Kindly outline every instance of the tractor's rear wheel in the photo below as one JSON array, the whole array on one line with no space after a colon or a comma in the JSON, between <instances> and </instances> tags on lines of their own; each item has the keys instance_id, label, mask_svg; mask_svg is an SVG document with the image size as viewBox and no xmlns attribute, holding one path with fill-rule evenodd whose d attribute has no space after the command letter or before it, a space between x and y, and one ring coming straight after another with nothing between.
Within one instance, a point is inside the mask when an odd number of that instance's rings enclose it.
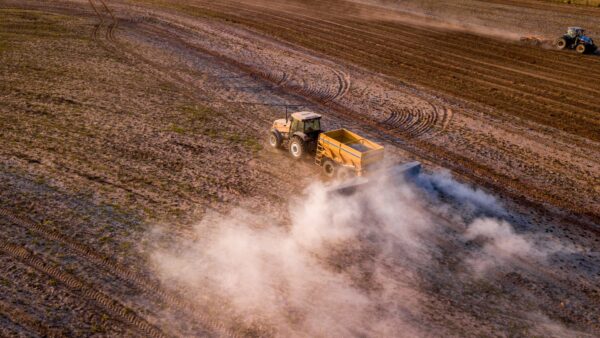
<instances>
[{"instance_id":1,"label":"tractor's rear wheel","mask_svg":"<svg viewBox=\"0 0 600 338\"><path fill-rule=\"evenodd\" d=\"M336 173L336 165L332 160L326 159L328 160L325 160L322 166L324 174L328 177L331 178L335 177Z\"/></svg>"},{"instance_id":2,"label":"tractor's rear wheel","mask_svg":"<svg viewBox=\"0 0 600 338\"><path fill-rule=\"evenodd\" d=\"M566 48L567 46L567 42L565 38L561 38L557 40L556 44L558 49L562 50Z\"/></svg>"},{"instance_id":3,"label":"tractor's rear wheel","mask_svg":"<svg viewBox=\"0 0 600 338\"><path fill-rule=\"evenodd\" d=\"M300 159L303 157L305 150L305 146L303 141L300 137L294 136L290 142L289 149L290 153L294 159Z\"/></svg>"},{"instance_id":4,"label":"tractor's rear wheel","mask_svg":"<svg viewBox=\"0 0 600 338\"><path fill-rule=\"evenodd\" d=\"M269 136L269 138L268 140L271 147L277 149L281 147L282 143L282 138L280 134L276 131L272 131Z\"/></svg>"},{"instance_id":5,"label":"tractor's rear wheel","mask_svg":"<svg viewBox=\"0 0 600 338\"><path fill-rule=\"evenodd\" d=\"M582 44L578 44L580 45L577 45L576 50L579 54L584 54L587 52L587 48L586 45Z\"/></svg>"}]
</instances>

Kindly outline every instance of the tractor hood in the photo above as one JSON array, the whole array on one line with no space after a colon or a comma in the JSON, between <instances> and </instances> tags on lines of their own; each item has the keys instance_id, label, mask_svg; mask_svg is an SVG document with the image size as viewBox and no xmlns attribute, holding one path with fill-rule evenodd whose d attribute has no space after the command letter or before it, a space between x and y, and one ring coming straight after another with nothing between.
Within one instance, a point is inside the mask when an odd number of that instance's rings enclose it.
<instances>
[{"instance_id":1,"label":"tractor hood","mask_svg":"<svg viewBox=\"0 0 600 338\"><path fill-rule=\"evenodd\" d=\"M591 45L593 45L594 44L592 39L591 38L586 36L583 36L579 39L586 44Z\"/></svg>"}]
</instances>

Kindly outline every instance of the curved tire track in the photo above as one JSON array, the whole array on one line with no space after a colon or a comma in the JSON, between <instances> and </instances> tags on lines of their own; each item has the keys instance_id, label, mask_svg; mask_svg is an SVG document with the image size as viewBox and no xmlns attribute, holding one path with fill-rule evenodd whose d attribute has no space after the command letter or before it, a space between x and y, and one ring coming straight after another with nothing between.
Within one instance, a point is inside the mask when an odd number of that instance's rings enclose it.
<instances>
[{"instance_id":1,"label":"curved tire track","mask_svg":"<svg viewBox=\"0 0 600 338\"><path fill-rule=\"evenodd\" d=\"M12 322L24 328L36 333L42 337L55 337L62 336L53 331L41 321L31 316L22 310L18 307L7 301L0 299L0 314L4 315Z\"/></svg>"},{"instance_id":2,"label":"curved tire track","mask_svg":"<svg viewBox=\"0 0 600 338\"><path fill-rule=\"evenodd\" d=\"M118 24L118 21L115 16L112 10L110 10L104 0L99 0L105 10L109 15L110 16L112 21L107 27L106 35L105 35L107 40L110 41L116 41L114 34L114 32L117 28ZM92 0L90 0L91 3Z\"/></svg>"},{"instance_id":3,"label":"curved tire track","mask_svg":"<svg viewBox=\"0 0 600 338\"><path fill-rule=\"evenodd\" d=\"M14 224L36 233L40 235L48 240L59 243L69 250L83 257L101 269L108 272L122 280L128 282L144 291L146 294L153 295L166 304L192 312L197 317L209 328L227 337L238 337L240 336L230 330L218 320L213 319L201 314L196 314L198 308L189 302L185 301L183 297L169 294L162 290L158 284L150 282L136 273L106 257L92 250L87 246L39 224L24 221L14 216L6 210L0 208L0 216L2 216Z\"/></svg>"},{"instance_id":4,"label":"curved tire track","mask_svg":"<svg viewBox=\"0 0 600 338\"><path fill-rule=\"evenodd\" d=\"M442 108L430 103L430 107L425 108L421 107L409 107L393 108L388 111L389 117L379 123L388 130L393 130L401 133L407 136L415 138L430 138L444 131L448 126L452 117L452 111L446 108Z\"/></svg>"},{"instance_id":5,"label":"curved tire track","mask_svg":"<svg viewBox=\"0 0 600 338\"><path fill-rule=\"evenodd\" d=\"M161 331L137 315L129 308L102 292L96 290L84 282L41 259L31 252L23 247L6 242L4 238L0 237L0 254L4 254L13 258L57 280L74 292L81 295L97 304L108 312L119 318L149 337L158 338L166 338L167 336Z\"/></svg>"}]
</instances>

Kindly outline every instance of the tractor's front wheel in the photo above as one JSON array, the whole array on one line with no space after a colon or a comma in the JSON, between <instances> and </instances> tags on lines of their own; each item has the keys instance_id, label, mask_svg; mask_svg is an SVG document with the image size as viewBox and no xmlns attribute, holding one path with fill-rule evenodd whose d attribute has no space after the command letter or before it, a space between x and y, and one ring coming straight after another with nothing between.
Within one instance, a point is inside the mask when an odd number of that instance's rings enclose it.
<instances>
[{"instance_id":1,"label":"tractor's front wheel","mask_svg":"<svg viewBox=\"0 0 600 338\"><path fill-rule=\"evenodd\" d=\"M289 149L290 153L294 159L300 159L303 157L305 150L305 145L303 141L300 137L294 136L290 142Z\"/></svg>"},{"instance_id":2,"label":"tractor's front wheel","mask_svg":"<svg viewBox=\"0 0 600 338\"><path fill-rule=\"evenodd\" d=\"M577 45L576 50L579 54L584 54L587 52L587 48L586 45L582 44L578 44L580 45Z\"/></svg>"},{"instance_id":3,"label":"tractor's front wheel","mask_svg":"<svg viewBox=\"0 0 600 338\"><path fill-rule=\"evenodd\" d=\"M269 136L269 138L268 140L271 147L277 149L281 147L282 143L282 138L280 134L276 131L272 131Z\"/></svg>"},{"instance_id":4,"label":"tractor's front wheel","mask_svg":"<svg viewBox=\"0 0 600 338\"><path fill-rule=\"evenodd\" d=\"M567 42L565 38L561 38L557 40L556 44L558 49L561 50L565 49L567 46Z\"/></svg>"}]
</instances>

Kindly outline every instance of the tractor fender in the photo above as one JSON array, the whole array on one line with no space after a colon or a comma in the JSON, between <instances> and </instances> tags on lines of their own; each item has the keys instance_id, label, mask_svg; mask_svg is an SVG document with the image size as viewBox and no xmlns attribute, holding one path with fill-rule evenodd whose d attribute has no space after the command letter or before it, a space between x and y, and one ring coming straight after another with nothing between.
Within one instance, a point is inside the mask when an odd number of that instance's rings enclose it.
<instances>
[{"instance_id":1,"label":"tractor fender","mask_svg":"<svg viewBox=\"0 0 600 338\"><path fill-rule=\"evenodd\" d=\"M307 135L303 132L294 132L293 136L299 137L299 138L303 140L301 141L307 142L309 139L308 135Z\"/></svg>"},{"instance_id":2,"label":"tractor fender","mask_svg":"<svg viewBox=\"0 0 600 338\"><path fill-rule=\"evenodd\" d=\"M275 134L280 138L282 138L282 135L280 131L275 128L273 128L272 127L271 132Z\"/></svg>"}]
</instances>

